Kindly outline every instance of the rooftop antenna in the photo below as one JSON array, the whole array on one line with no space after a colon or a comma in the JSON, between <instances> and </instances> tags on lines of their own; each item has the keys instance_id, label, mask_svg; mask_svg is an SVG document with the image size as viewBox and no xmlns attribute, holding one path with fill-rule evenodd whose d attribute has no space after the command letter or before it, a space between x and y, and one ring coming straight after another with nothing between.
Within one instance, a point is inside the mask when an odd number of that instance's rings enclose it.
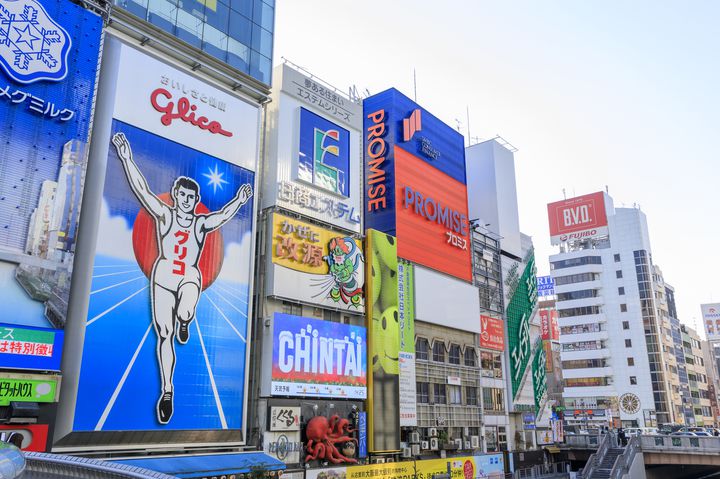
<instances>
[{"instance_id":1,"label":"rooftop antenna","mask_svg":"<svg viewBox=\"0 0 720 479\"><path fill-rule=\"evenodd\" d=\"M470 146L471 135L470 130L470 122L469 107L470 106L466 105L467 126L467 130L468 146Z\"/></svg>"},{"instance_id":2,"label":"rooftop antenna","mask_svg":"<svg viewBox=\"0 0 720 479\"><path fill-rule=\"evenodd\" d=\"M413 72L414 91L414 101L417 102L417 87L416 74L416 70L414 67Z\"/></svg>"},{"instance_id":3,"label":"rooftop antenna","mask_svg":"<svg viewBox=\"0 0 720 479\"><path fill-rule=\"evenodd\" d=\"M605 185L605 190L608 195L609 193L609 189L608 185Z\"/></svg>"},{"instance_id":4,"label":"rooftop antenna","mask_svg":"<svg viewBox=\"0 0 720 479\"><path fill-rule=\"evenodd\" d=\"M564 199L567 199L566 194L566 190L564 187L562 190Z\"/></svg>"},{"instance_id":5,"label":"rooftop antenna","mask_svg":"<svg viewBox=\"0 0 720 479\"><path fill-rule=\"evenodd\" d=\"M462 124L460 120L456 118L455 120L456 124L456 128L458 132L461 132L461 126Z\"/></svg>"}]
</instances>

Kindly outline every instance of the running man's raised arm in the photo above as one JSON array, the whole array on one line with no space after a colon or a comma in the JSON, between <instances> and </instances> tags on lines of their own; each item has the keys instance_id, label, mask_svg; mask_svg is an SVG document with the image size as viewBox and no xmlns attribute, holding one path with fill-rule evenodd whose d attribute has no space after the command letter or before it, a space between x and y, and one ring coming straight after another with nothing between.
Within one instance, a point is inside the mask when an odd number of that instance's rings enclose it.
<instances>
[{"instance_id":1,"label":"running man's raised arm","mask_svg":"<svg viewBox=\"0 0 720 479\"><path fill-rule=\"evenodd\" d=\"M119 158L122 164L131 189L145 209L152 215L158 218L164 215L167 206L154 194L150 190L146 180L133 160L131 147L127 139L123 133L116 133L112 138L112 142L115 147Z\"/></svg>"},{"instance_id":2,"label":"running man's raised arm","mask_svg":"<svg viewBox=\"0 0 720 479\"><path fill-rule=\"evenodd\" d=\"M249 183L241 186L234 198L220 210L207 215L202 226L205 231L211 231L219 228L234 217L240 208L252 197L253 193L252 188Z\"/></svg>"}]
</instances>

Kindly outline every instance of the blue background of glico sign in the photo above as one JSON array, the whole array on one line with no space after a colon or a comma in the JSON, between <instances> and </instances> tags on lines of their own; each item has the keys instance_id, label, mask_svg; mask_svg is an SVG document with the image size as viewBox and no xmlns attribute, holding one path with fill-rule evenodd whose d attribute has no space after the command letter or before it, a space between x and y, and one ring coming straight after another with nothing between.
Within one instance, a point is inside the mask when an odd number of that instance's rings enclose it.
<instances>
[{"instance_id":1,"label":"blue background of glico sign","mask_svg":"<svg viewBox=\"0 0 720 479\"><path fill-rule=\"evenodd\" d=\"M86 142L88 138L102 29L102 21L99 16L76 5L67 0L39 0L49 15L67 31L72 40L67 60L67 77L61 81L39 81L29 84L16 83L0 67L0 89L10 86L9 94L18 90L52 103L61 109L66 108L76 111L74 117L66 122L39 115L28 109L29 96L25 102L14 104L6 98L0 99L0 123L4 126L0 131L0 162L3 166L0 170L0 244L11 249L24 249L31 215L37 204L42 183L46 180L56 180L61 162L63 146L68 141L74 139Z\"/></svg>"},{"instance_id":2,"label":"blue background of glico sign","mask_svg":"<svg viewBox=\"0 0 720 479\"><path fill-rule=\"evenodd\" d=\"M395 173L394 146L399 147L428 163L438 170L466 185L464 137L457 131L437 118L394 87L363 100L364 120L364 151L365 197L364 213L365 217L365 227L395 235ZM386 178L384 183L387 189L385 193L387 204L386 209L369 211L367 206L370 199L368 195L369 186L368 181L370 174L368 163L370 159L367 149L368 145L368 128L373 127L373 121L367 116L379 110L385 110L386 133L383 137L387 144L385 160L381 166L385 173ZM403 119L409 118L412 112L419 107L421 111L421 127L409 141L403 142ZM431 159L420 151L420 137L425 137L440 154L439 158Z\"/></svg>"}]
</instances>

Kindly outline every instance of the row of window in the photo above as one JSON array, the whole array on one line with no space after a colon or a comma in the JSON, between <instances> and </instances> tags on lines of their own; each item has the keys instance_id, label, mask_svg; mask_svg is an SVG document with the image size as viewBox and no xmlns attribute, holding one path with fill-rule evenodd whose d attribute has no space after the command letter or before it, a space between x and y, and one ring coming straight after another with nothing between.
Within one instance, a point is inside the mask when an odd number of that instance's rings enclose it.
<instances>
[{"instance_id":1,"label":"row of window","mask_svg":"<svg viewBox=\"0 0 720 479\"><path fill-rule=\"evenodd\" d=\"M456 365L462 365L470 367L477 367L477 356L476 351L473 347L466 346L463 353L459 344L450 343L448 350L444 342L439 340L434 341L431 348L428 338L417 338L416 343L416 359L443 363L447 362ZM482 369L502 371L502 353L497 353L485 351L480 351L480 364Z\"/></svg>"},{"instance_id":2,"label":"row of window","mask_svg":"<svg viewBox=\"0 0 720 479\"><path fill-rule=\"evenodd\" d=\"M590 323L586 324L577 325L562 327L561 330L561 334L565 335L568 334L579 334L595 332L599 332L603 330L600 323Z\"/></svg>"},{"instance_id":3,"label":"row of window","mask_svg":"<svg viewBox=\"0 0 720 479\"><path fill-rule=\"evenodd\" d=\"M595 305L593 306L584 306L573 308L563 309L559 309L558 312L559 317L562 318L580 316L587 315L600 314L601 310L600 306Z\"/></svg>"},{"instance_id":4,"label":"row of window","mask_svg":"<svg viewBox=\"0 0 720 479\"><path fill-rule=\"evenodd\" d=\"M551 263L551 268L553 270L579 266L591 264L602 264L601 256L586 256L552 262Z\"/></svg>"},{"instance_id":5,"label":"row of window","mask_svg":"<svg viewBox=\"0 0 720 479\"><path fill-rule=\"evenodd\" d=\"M584 290L580 290L562 293L557 293L557 301L565 301L581 299L592 298L598 296L598 289L586 289Z\"/></svg>"},{"instance_id":6,"label":"row of window","mask_svg":"<svg viewBox=\"0 0 720 479\"><path fill-rule=\"evenodd\" d=\"M575 274L557 277L555 279L555 284L556 286L586 282L597 280L600 276L596 273L582 273L578 274Z\"/></svg>"},{"instance_id":7,"label":"row of window","mask_svg":"<svg viewBox=\"0 0 720 479\"><path fill-rule=\"evenodd\" d=\"M603 349L605 346L603 341L584 341L582 342L568 343L562 345L562 351L579 351L592 350Z\"/></svg>"}]
</instances>

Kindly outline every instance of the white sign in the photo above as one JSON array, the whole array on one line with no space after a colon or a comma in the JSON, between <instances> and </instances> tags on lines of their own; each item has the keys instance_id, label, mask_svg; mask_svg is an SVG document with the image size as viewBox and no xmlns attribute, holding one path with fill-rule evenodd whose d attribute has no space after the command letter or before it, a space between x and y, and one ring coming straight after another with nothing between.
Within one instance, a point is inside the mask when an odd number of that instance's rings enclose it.
<instances>
[{"instance_id":1,"label":"white sign","mask_svg":"<svg viewBox=\"0 0 720 479\"><path fill-rule=\"evenodd\" d=\"M417 400L415 360L415 354L407 352L399 351L399 392L400 424L401 427L410 426L417 426L417 409L416 404Z\"/></svg>"},{"instance_id":2,"label":"white sign","mask_svg":"<svg viewBox=\"0 0 720 479\"><path fill-rule=\"evenodd\" d=\"M182 71L126 45L122 45L118 70L114 111L115 118L165 138L169 139L255 172L258 149L258 135L246 135L247 131L259 132L259 108L206 83Z\"/></svg>"},{"instance_id":3,"label":"white sign","mask_svg":"<svg viewBox=\"0 0 720 479\"><path fill-rule=\"evenodd\" d=\"M286 407L271 407L270 422L270 431L300 431L300 421L301 407Z\"/></svg>"},{"instance_id":4,"label":"white sign","mask_svg":"<svg viewBox=\"0 0 720 479\"><path fill-rule=\"evenodd\" d=\"M538 445L548 445L554 443L553 436L553 431L549 429L544 430L536 430L536 439Z\"/></svg>"},{"instance_id":5,"label":"white sign","mask_svg":"<svg viewBox=\"0 0 720 479\"><path fill-rule=\"evenodd\" d=\"M462 386L462 381L460 377L452 376L448 376L447 379L447 384L452 385Z\"/></svg>"},{"instance_id":6,"label":"white sign","mask_svg":"<svg viewBox=\"0 0 720 479\"><path fill-rule=\"evenodd\" d=\"M263 436L263 446L265 452L269 455L287 464L295 464L301 461L300 457L305 447L301 441L300 432L265 432Z\"/></svg>"},{"instance_id":7,"label":"white sign","mask_svg":"<svg viewBox=\"0 0 720 479\"><path fill-rule=\"evenodd\" d=\"M714 303L710 304L702 304L701 306L703 322L708 341L716 341L720 340L720 303Z\"/></svg>"}]
</instances>

